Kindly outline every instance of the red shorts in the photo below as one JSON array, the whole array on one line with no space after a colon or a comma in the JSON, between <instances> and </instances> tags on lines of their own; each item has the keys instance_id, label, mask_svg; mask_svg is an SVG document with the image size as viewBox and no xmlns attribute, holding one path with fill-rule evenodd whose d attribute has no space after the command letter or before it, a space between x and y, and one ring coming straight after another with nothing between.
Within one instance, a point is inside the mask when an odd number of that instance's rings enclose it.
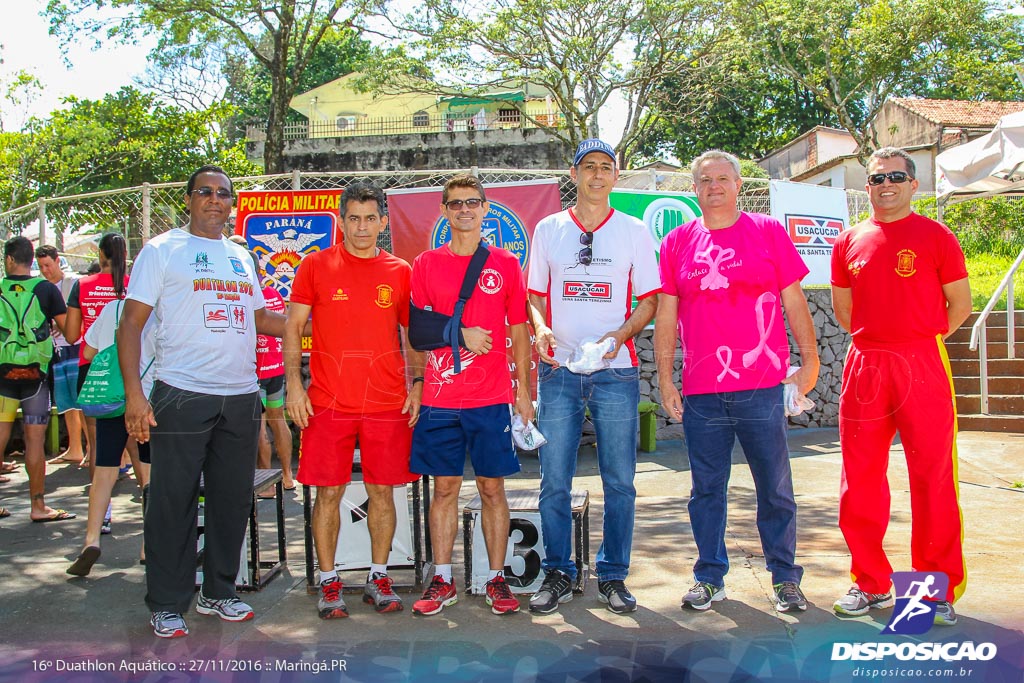
<instances>
[{"instance_id":1,"label":"red shorts","mask_svg":"<svg viewBox=\"0 0 1024 683\"><path fill-rule=\"evenodd\" d=\"M419 476L409 471L412 430L408 425L409 416L401 413L400 409L376 413L358 414L345 413L314 406L314 411L301 435L297 480L304 485L329 487L348 484L352 479L354 449L358 438L364 483L381 485L400 485L415 481Z\"/></svg>"}]
</instances>

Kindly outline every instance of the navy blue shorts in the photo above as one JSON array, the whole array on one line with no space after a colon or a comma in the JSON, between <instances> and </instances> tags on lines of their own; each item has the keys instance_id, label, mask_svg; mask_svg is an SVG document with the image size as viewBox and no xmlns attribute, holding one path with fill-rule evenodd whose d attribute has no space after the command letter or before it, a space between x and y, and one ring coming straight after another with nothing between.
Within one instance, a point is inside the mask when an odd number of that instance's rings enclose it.
<instances>
[{"instance_id":1,"label":"navy blue shorts","mask_svg":"<svg viewBox=\"0 0 1024 683\"><path fill-rule=\"evenodd\" d=\"M96 420L96 452L97 456L96 465L104 467L120 467L122 455L129 438L123 415L111 418L100 418ZM150 463L149 442L138 445L139 458L142 463Z\"/></svg>"},{"instance_id":2,"label":"navy blue shorts","mask_svg":"<svg viewBox=\"0 0 1024 683\"><path fill-rule=\"evenodd\" d=\"M414 473L435 476L463 476L467 449L476 476L495 478L505 477L521 471L511 436L511 417L509 403L476 408L458 409L422 406L418 422L415 426L409 469Z\"/></svg>"}]
</instances>

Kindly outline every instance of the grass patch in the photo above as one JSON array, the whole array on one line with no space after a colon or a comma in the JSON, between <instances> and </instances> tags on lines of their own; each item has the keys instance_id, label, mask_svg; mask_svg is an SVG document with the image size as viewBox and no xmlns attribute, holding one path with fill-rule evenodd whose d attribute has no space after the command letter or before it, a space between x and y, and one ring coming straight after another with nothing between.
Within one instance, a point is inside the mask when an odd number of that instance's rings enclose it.
<instances>
[{"instance_id":1,"label":"grass patch","mask_svg":"<svg viewBox=\"0 0 1024 683\"><path fill-rule=\"evenodd\" d=\"M1014 257L986 254L980 254L965 257L971 285L973 304L973 309L979 311L983 309L1014 261ZM1016 273L1014 278L1015 306L1016 310L1024 309L1024 265ZM1004 291L993 310L1006 311L1006 295Z\"/></svg>"}]
</instances>

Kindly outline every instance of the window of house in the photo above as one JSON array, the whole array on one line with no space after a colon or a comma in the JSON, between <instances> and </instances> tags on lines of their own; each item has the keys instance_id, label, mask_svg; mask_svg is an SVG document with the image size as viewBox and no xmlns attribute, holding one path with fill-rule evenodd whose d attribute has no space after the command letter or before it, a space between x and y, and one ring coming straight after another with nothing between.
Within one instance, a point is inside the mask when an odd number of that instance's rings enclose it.
<instances>
[{"instance_id":1,"label":"window of house","mask_svg":"<svg viewBox=\"0 0 1024 683\"><path fill-rule=\"evenodd\" d=\"M498 124L504 124L519 125L521 117L519 109L509 108L498 109Z\"/></svg>"},{"instance_id":2,"label":"window of house","mask_svg":"<svg viewBox=\"0 0 1024 683\"><path fill-rule=\"evenodd\" d=\"M419 111L413 114L413 125L417 127L426 127L430 125L430 119L429 115L424 111Z\"/></svg>"}]
</instances>

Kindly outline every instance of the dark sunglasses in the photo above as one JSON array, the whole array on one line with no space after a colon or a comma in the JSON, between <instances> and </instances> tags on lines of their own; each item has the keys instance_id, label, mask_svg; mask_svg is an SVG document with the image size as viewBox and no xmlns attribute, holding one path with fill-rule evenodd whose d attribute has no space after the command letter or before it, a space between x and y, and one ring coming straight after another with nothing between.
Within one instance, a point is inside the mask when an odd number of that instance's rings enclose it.
<instances>
[{"instance_id":1,"label":"dark sunglasses","mask_svg":"<svg viewBox=\"0 0 1024 683\"><path fill-rule=\"evenodd\" d=\"M580 251L578 255L578 260L582 265L587 266L591 265L593 258L593 251L592 246L594 239L594 232L583 232L580 236L580 243L585 246Z\"/></svg>"},{"instance_id":2,"label":"dark sunglasses","mask_svg":"<svg viewBox=\"0 0 1024 683\"><path fill-rule=\"evenodd\" d=\"M217 198L224 200L233 198L233 193L229 190L221 188L216 190L209 187L202 187L197 189L192 190L192 194L197 195L203 198L207 198L215 194Z\"/></svg>"},{"instance_id":3,"label":"dark sunglasses","mask_svg":"<svg viewBox=\"0 0 1024 683\"><path fill-rule=\"evenodd\" d=\"M894 171L886 173L877 173L868 175L867 180L868 184L872 186L877 186L882 184L887 179L894 184L900 184L913 179L908 173L901 171Z\"/></svg>"},{"instance_id":4,"label":"dark sunglasses","mask_svg":"<svg viewBox=\"0 0 1024 683\"><path fill-rule=\"evenodd\" d=\"M460 199L451 200L443 204L448 210L456 211L461 210L464 206L469 209L476 209L480 207L484 200L477 198L472 198L464 200Z\"/></svg>"}]
</instances>

